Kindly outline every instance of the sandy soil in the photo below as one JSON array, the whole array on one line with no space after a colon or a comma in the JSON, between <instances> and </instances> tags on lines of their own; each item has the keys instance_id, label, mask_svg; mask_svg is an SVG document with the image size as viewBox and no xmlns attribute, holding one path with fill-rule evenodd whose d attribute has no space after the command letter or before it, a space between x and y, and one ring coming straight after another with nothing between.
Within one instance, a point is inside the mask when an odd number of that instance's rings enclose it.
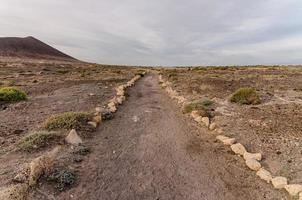
<instances>
[{"instance_id":1,"label":"sandy soil","mask_svg":"<svg viewBox=\"0 0 302 200\"><path fill-rule=\"evenodd\" d=\"M15 151L16 145L20 139L33 131L39 130L44 120L54 114L72 111L93 112L96 106L104 106L115 94L115 87L131 79L135 74L136 70L133 68L116 67L91 64L79 62L57 62L45 61L41 62L37 61L0 62L0 86L13 86L23 89L28 95L28 100L12 104L0 104L0 186L6 185L12 182L12 179L24 164L47 150L47 148L41 151L28 153Z\"/></svg>"},{"instance_id":2,"label":"sandy soil","mask_svg":"<svg viewBox=\"0 0 302 200\"><path fill-rule=\"evenodd\" d=\"M262 67L241 67L239 68L215 68L175 69L163 71L164 77L173 83L173 87L181 93L182 95L191 100L209 99L215 102L215 116L213 120L221 126L227 135L237 138L240 142L247 146L250 151L261 152L264 156L263 164L267 168L276 176L280 175L288 177L291 183L302 183L302 173L301 169L302 161L302 154L301 150L302 140L302 69L298 67L294 68ZM260 95L262 103L258 105L245 106L229 103L227 99L234 91L241 87L254 87Z\"/></svg>"},{"instance_id":3,"label":"sandy soil","mask_svg":"<svg viewBox=\"0 0 302 200\"><path fill-rule=\"evenodd\" d=\"M81 164L73 165L80 177L76 186L62 193L50 193L42 186L38 188L39 192L32 192L32 199L46 199L44 193L50 199L155 199L202 199L206 200L215 199L241 199L287 199L285 193L276 191L269 185L260 180L245 167L241 159L231 153L202 128L198 126L188 117L184 117L176 103L171 101L159 86L157 77L153 74L146 77L139 81L135 87L129 90L129 98L117 113L114 119L102 124L96 134L95 138L87 140L85 145L92 148L92 152Z\"/></svg>"}]
</instances>

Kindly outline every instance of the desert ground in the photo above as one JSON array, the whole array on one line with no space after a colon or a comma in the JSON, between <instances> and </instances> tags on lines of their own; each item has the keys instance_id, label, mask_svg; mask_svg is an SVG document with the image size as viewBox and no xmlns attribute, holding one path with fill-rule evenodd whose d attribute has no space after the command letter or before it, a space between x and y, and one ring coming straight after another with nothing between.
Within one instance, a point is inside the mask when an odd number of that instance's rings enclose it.
<instances>
[{"instance_id":1,"label":"desert ground","mask_svg":"<svg viewBox=\"0 0 302 200\"><path fill-rule=\"evenodd\" d=\"M223 132L226 136L235 138L251 152L258 152L262 154L261 165L271 172L273 176L285 176L291 184L302 184L302 165L302 69L298 67L270 67L260 66L238 67L208 67L152 68L101 65L81 62L29 60L6 60L0 62L0 87L15 87L27 93L27 98L21 101L10 103L0 101L0 187L4 188L13 185L23 186L28 180L28 165L34 159L47 153L59 145L61 149L51 168L43 171L37 179L37 183L26 188L25 195L17 196L16 199L109 199L189 199L218 200L267 199L271 200L288 199L298 199L297 195L291 198L284 189L275 190L272 185L262 180L246 166L243 159L217 140L216 136ZM94 113L96 108L100 108L100 114L103 119L99 126L79 127L78 134L83 142L79 145L73 145L66 142L66 137L71 130L64 127L59 130L60 137L34 140L23 140L32 134L43 131L49 133L45 128L45 124L50 117L67 112L80 113ZM116 94L116 88L127 83L136 76L140 77L133 86L125 89L126 101L106 119L108 112L105 107ZM201 103L210 121L216 124L215 131L200 125L191 118L186 106ZM260 98L251 104L231 102L230 97L239 88L253 88ZM159 76L170 83L170 87L186 99L183 105L170 98L160 81Z\"/></svg>"}]
</instances>

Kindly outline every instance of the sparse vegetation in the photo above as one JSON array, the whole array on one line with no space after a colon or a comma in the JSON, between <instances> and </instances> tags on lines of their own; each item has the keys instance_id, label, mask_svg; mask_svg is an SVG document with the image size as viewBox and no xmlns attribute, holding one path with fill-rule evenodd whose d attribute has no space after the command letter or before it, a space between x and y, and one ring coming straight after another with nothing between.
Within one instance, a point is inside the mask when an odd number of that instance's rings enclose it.
<instances>
[{"instance_id":1,"label":"sparse vegetation","mask_svg":"<svg viewBox=\"0 0 302 200\"><path fill-rule=\"evenodd\" d=\"M58 142L62 139L63 135L62 133L56 132L50 131L52 132L43 131L39 131L24 137L25 138L22 138L18 144L19 148L22 150L26 151L30 151L40 149L44 147L48 146L56 142Z\"/></svg>"},{"instance_id":2,"label":"sparse vegetation","mask_svg":"<svg viewBox=\"0 0 302 200\"><path fill-rule=\"evenodd\" d=\"M2 101L7 103L16 102L24 100L26 100L27 96L26 93L19 89L12 87L4 87L0 88L0 102Z\"/></svg>"},{"instance_id":3,"label":"sparse vegetation","mask_svg":"<svg viewBox=\"0 0 302 200\"><path fill-rule=\"evenodd\" d=\"M45 121L44 124L44 128L48 130L70 129L75 129L81 131L90 131L92 130L90 125L86 124L91 120L92 116L92 114L84 112L66 112L68 113L63 113L58 115L52 116Z\"/></svg>"},{"instance_id":4,"label":"sparse vegetation","mask_svg":"<svg viewBox=\"0 0 302 200\"><path fill-rule=\"evenodd\" d=\"M209 109L211 105L212 107L213 103L213 102L209 100L205 100L203 101L199 101L190 103L185 105L183 109L183 112L186 113L190 113L194 110L198 111L201 116L205 116L209 117L210 116Z\"/></svg>"},{"instance_id":5,"label":"sparse vegetation","mask_svg":"<svg viewBox=\"0 0 302 200\"><path fill-rule=\"evenodd\" d=\"M68 169L59 169L57 168L53 170L46 178L47 181L55 183L55 189L56 187L59 191L63 191L72 186L76 181L76 177L75 173L71 171Z\"/></svg>"},{"instance_id":6,"label":"sparse vegetation","mask_svg":"<svg viewBox=\"0 0 302 200\"><path fill-rule=\"evenodd\" d=\"M76 146L73 152L74 154L78 154L79 155L84 156L90 153L91 151L92 150L88 147L82 146L78 146L77 148Z\"/></svg>"},{"instance_id":7,"label":"sparse vegetation","mask_svg":"<svg viewBox=\"0 0 302 200\"><path fill-rule=\"evenodd\" d=\"M230 98L230 101L234 103L243 104L248 104L246 105L253 104L258 104L260 103L260 99L258 94L257 93L255 89L251 88L241 88L237 90L236 89L235 94L234 92Z\"/></svg>"},{"instance_id":8,"label":"sparse vegetation","mask_svg":"<svg viewBox=\"0 0 302 200\"><path fill-rule=\"evenodd\" d=\"M69 73L69 70L65 69L61 69L57 71L59 74L65 74Z\"/></svg>"}]
</instances>

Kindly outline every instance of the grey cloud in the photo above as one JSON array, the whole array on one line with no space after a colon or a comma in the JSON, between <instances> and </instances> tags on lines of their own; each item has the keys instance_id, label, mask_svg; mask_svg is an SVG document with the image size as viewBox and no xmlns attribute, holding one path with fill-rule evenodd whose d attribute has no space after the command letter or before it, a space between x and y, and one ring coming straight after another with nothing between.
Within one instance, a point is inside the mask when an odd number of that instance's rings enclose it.
<instances>
[{"instance_id":1,"label":"grey cloud","mask_svg":"<svg viewBox=\"0 0 302 200\"><path fill-rule=\"evenodd\" d=\"M178 0L113 0L109 1L101 0L64 0L58 1L42 0L0 0L0 36L21 36L32 35L62 50L71 55L87 61L115 64L162 65L206 65L249 64L302 63L302 52L299 44L302 48L302 2L298 0L281 1L277 0L256 0L252 1L232 0L225 1L221 0L192 0L188 1Z\"/></svg>"}]
</instances>

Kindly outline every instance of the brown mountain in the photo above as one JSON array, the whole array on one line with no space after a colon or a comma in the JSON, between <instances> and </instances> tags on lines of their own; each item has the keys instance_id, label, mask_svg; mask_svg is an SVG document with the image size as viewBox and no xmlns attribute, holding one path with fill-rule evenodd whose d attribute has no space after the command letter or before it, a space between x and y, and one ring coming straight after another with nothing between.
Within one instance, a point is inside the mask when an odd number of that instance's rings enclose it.
<instances>
[{"instance_id":1,"label":"brown mountain","mask_svg":"<svg viewBox=\"0 0 302 200\"><path fill-rule=\"evenodd\" d=\"M11 57L26 58L45 59L49 59L70 60L75 60L74 58L70 56L65 54L58 50L52 47L33 37L29 36L29 37L22 38L16 37L0 37L0 57Z\"/></svg>"}]
</instances>

